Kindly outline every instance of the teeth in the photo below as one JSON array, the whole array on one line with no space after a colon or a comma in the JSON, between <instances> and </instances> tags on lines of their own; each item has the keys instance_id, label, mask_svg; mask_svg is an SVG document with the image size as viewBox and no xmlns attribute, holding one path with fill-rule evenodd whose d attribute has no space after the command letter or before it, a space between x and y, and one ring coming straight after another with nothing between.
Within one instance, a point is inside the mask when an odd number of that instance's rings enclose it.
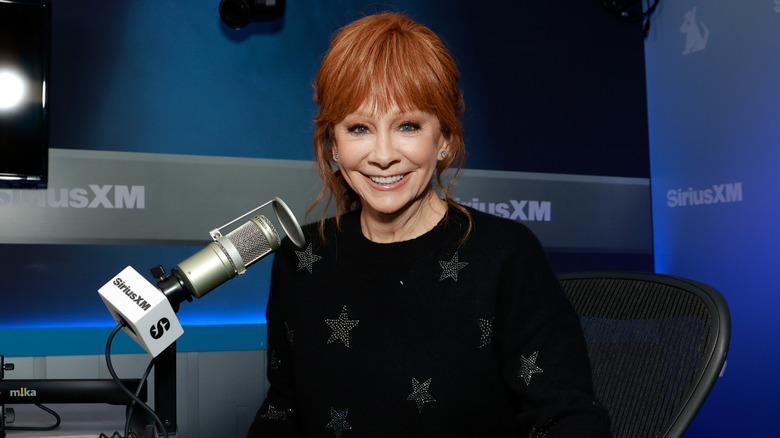
<instances>
[{"instance_id":1,"label":"teeth","mask_svg":"<svg viewBox=\"0 0 780 438\"><path fill-rule=\"evenodd\" d=\"M391 184L399 181L404 177L401 175L396 175L398 176L386 177L381 177L371 176L370 178L373 182L381 184Z\"/></svg>"}]
</instances>

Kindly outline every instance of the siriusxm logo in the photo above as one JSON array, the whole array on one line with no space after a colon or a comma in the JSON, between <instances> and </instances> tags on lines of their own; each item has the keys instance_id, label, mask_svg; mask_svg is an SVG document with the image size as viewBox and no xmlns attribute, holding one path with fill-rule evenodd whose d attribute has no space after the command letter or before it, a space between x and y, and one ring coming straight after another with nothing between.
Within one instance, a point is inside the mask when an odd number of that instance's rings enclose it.
<instances>
[{"instance_id":1,"label":"siriusxm logo","mask_svg":"<svg viewBox=\"0 0 780 438\"><path fill-rule=\"evenodd\" d=\"M170 330L171 325L168 319L163 317L154 325L150 326L150 334L152 338L156 340L161 338L168 330Z\"/></svg>"},{"instance_id":2,"label":"siriusxm logo","mask_svg":"<svg viewBox=\"0 0 780 438\"><path fill-rule=\"evenodd\" d=\"M132 290L130 286L124 282L121 278L117 277L114 281L113 284L123 293L142 309L143 311L147 311L152 305L149 303L141 296Z\"/></svg>"},{"instance_id":3,"label":"siriusxm logo","mask_svg":"<svg viewBox=\"0 0 780 438\"><path fill-rule=\"evenodd\" d=\"M478 210L502 217L520 221L538 221L549 222L551 219L551 201L519 200L511 200L507 203L502 202L494 203L480 202L479 198L474 198L469 202L462 201L458 198L454 199L463 205L472 207Z\"/></svg>"},{"instance_id":4,"label":"siriusxm logo","mask_svg":"<svg viewBox=\"0 0 780 438\"><path fill-rule=\"evenodd\" d=\"M702 189L698 189L688 188L687 190L679 189L667 191L667 207L680 207L704 205L708 205L722 203L741 202L743 200L742 185L740 181L735 183L714 185L710 188Z\"/></svg>"},{"instance_id":5,"label":"siriusxm logo","mask_svg":"<svg viewBox=\"0 0 780 438\"><path fill-rule=\"evenodd\" d=\"M699 51L704 50L706 47L709 35L709 31L705 24L697 20L696 15L696 8L695 6L684 14L683 22L680 28L680 32L686 35L685 48L682 54L685 55Z\"/></svg>"},{"instance_id":6,"label":"siriusxm logo","mask_svg":"<svg viewBox=\"0 0 780 438\"><path fill-rule=\"evenodd\" d=\"M103 185L91 184L84 188L49 188L45 190L0 190L0 206L22 206L35 205L39 207L62 208L90 208L121 209L145 209L145 186L139 185Z\"/></svg>"}]
</instances>

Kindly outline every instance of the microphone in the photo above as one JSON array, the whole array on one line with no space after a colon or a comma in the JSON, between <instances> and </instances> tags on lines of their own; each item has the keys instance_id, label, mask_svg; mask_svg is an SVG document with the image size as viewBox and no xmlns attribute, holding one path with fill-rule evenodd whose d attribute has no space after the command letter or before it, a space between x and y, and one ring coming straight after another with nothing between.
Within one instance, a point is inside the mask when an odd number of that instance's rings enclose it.
<instances>
[{"instance_id":1,"label":"microphone","mask_svg":"<svg viewBox=\"0 0 780 438\"><path fill-rule=\"evenodd\" d=\"M269 220L265 216L257 215L240 227L225 236L219 237L195 254L178 264L176 271L184 284L184 288L193 296L200 298L228 280L245 272L247 268L262 258L278 249L281 243L279 236Z\"/></svg>"},{"instance_id":2,"label":"microphone","mask_svg":"<svg viewBox=\"0 0 780 438\"><path fill-rule=\"evenodd\" d=\"M279 221L287 235L296 246L301 247L306 243L300 226L287 205L278 197L210 232L213 242L180 263L166 275L162 267L158 266L151 271L160 280L155 287L129 265L97 291L118 324L123 324L123 330L150 354L156 357L184 333L176 315L180 303L185 300L192 301L192 297L201 298L228 280L244 273L248 267L280 247L282 241L268 217L257 215L226 235L222 235L222 229L231 225L271 203Z\"/></svg>"}]
</instances>

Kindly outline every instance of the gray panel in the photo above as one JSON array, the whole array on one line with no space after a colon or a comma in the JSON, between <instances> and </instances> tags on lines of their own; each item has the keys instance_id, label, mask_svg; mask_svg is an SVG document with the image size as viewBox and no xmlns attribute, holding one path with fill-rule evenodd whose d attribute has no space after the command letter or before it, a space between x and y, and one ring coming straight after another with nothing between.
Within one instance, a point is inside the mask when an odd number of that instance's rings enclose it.
<instances>
[{"instance_id":1,"label":"gray panel","mask_svg":"<svg viewBox=\"0 0 780 438\"><path fill-rule=\"evenodd\" d=\"M243 438L265 394L264 375L264 351L243 351L241 352L201 352L199 384L200 391L199 428L200 435L204 437L215 437L213 436ZM237 424L240 417L244 423Z\"/></svg>"},{"instance_id":2,"label":"gray panel","mask_svg":"<svg viewBox=\"0 0 780 438\"><path fill-rule=\"evenodd\" d=\"M319 191L320 183L312 162L301 161L53 149L50 153L50 184L47 190L0 190L0 243L143 244L201 244L209 240L209 231L219 227L277 196L288 204L301 223L308 222L303 213ZM525 223L537 234L547 249L628 253L652 253L649 179L471 170L462 171L454 194L462 203ZM269 205L257 213L268 216L282 233Z\"/></svg>"}]
</instances>

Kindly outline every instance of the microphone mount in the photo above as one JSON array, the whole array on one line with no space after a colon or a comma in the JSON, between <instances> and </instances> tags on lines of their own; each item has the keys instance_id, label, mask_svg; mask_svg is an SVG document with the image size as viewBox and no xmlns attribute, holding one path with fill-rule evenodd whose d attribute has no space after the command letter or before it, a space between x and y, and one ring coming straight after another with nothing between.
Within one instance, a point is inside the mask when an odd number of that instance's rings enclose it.
<instances>
[{"instance_id":1,"label":"microphone mount","mask_svg":"<svg viewBox=\"0 0 780 438\"><path fill-rule=\"evenodd\" d=\"M159 290L164 294L170 303L175 313L178 313L180 305L183 301L193 302L192 296L186 288L183 280L176 269L171 269L171 272L166 275L165 270L162 265L158 265L150 270L153 277L159 280L156 285Z\"/></svg>"}]
</instances>

